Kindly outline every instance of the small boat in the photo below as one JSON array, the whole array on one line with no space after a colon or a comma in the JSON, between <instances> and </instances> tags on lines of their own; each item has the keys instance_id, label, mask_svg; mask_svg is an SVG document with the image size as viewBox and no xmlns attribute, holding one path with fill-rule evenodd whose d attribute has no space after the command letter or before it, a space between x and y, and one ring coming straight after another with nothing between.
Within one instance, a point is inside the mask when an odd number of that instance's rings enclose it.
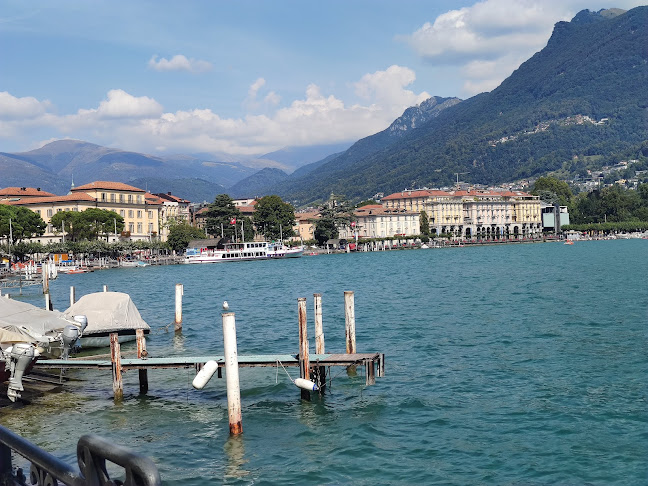
<instances>
[{"instance_id":1,"label":"small boat","mask_svg":"<svg viewBox=\"0 0 648 486\"><path fill-rule=\"evenodd\" d=\"M142 318L137 308L128 294L120 292L97 292L83 296L74 304L64 311L63 316L69 319L73 319L77 316L84 316L87 320L87 325L81 337L80 342L82 348L106 347L110 345L110 333L119 333L119 343L136 340L136 330L142 329L146 335L150 332L150 327Z\"/></svg>"},{"instance_id":2,"label":"small boat","mask_svg":"<svg viewBox=\"0 0 648 486\"><path fill-rule=\"evenodd\" d=\"M573 240L568 240L563 244L568 245L572 245L574 244Z\"/></svg>"},{"instance_id":3,"label":"small boat","mask_svg":"<svg viewBox=\"0 0 648 486\"><path fill-rule=\"evenodd\" d=\"M238 261L292 258L301 257L304 251L304 246L290 247L280 243L256 242L233 243L229 241L220 240L217 244L213 243L203 245L207 240L199 240L200 245L196 246L191 246L187 249L183 263L189 264L196 263L212 263Z\"/></svg>"},{"instance_id":4,"label":"small boat","mask_svg":"<svg viewBox=\"0 0 648 486\"><path fill-rule=\"evenodd\" d=\"M120 262L119 266L124 267L136 268L149 266L149 264L142 261L136 260L125 260Z\"/></svg>"}]
</instances>

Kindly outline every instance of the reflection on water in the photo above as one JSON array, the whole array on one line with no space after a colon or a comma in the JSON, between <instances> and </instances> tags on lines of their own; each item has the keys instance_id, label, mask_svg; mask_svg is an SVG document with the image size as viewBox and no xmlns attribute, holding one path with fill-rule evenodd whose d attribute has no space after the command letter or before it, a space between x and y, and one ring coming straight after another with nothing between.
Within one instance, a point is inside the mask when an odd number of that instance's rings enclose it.
<instances>
[{"instance_id":1,"label":"reflection on water","mask_svg":"<svg viewBox=\"0 0 648 486\"><path fill-rule=\"evenodd\" d=\"M227 460L225 475L226 478L242 478L249 475L251 472L242 467L249 461L245 457L245 440L243 435L239 435L237 436L230 436L228 440L225 443L224 450Z\"/></svg>"}]
</instances>

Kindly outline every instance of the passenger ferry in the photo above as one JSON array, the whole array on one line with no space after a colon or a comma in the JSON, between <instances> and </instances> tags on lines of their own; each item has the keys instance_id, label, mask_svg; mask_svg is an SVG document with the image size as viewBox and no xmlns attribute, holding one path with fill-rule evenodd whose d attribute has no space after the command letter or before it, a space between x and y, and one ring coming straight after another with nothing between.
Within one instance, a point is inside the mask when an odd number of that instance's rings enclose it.
<instances>
[{"instance_id":1,"label":"passenger ferry","mask_svg":"<svg viewBox=\"0 0 648 486\"><path fill-rule=\"evenodd\" d=\"M214 244L214 240L198 240L200 241L190 243L190 247L186 251L185 257L182 263L211 263L252 260L262 260L301 257L304 251L304 246L293 247L289 247L281 243L255 242L234 243L230 242ZM210 241L211 245L204 244L206 241ZM196 246L195 243L202 243Z\"/></svg>"}]
</instances>

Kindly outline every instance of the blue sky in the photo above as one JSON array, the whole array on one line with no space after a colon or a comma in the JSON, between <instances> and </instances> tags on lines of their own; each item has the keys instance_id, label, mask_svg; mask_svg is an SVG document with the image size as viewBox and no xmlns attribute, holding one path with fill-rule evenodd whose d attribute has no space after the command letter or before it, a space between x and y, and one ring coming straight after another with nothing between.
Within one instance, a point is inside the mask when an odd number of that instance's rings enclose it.
<instances>
[{"instance_id":1,"label":"blue sky","mask_svg":"<svg viewBox=\"0 0 648 486\"><path fill-rule=\"evenodd\" d=\"M556 21L571 19L579 10L615 7L627 9L641 4L633 1L617 0L614 5L597 0L523 0L439 1L329 0L325 2L252 0L140 1L0 1L0 151L16 152L34 149L53 139L72 138L124 149L156 154L205 152L236 157L255 156L288 146L303 146L354 141L384 129L407 108L433 95L466 98L494 88L525 60L545 46Z\"/></svg>"}]
</instances>

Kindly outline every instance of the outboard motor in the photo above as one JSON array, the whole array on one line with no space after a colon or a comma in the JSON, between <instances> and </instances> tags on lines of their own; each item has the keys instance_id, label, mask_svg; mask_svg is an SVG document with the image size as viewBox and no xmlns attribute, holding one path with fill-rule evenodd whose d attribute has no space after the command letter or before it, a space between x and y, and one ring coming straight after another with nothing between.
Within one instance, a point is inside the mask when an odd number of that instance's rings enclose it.
<instances>
[{"instance_id":1,"label":"outboard motor","mask_svg":"<svg viewBox=\"0 0 648 486\"><path fill-rule=\"evenodd\" d=\"M80 333L79 329L73 325L67 325L63 330L61 335L63 343L62 359L68 359L71 350L75 344L79 337Z\"/></svg>"},{"instance_id":2,"label":"outboard motor","mask_svg":"<svg viewBox=\"0 0 648 486\"><path fill-rule=\"evenodd\" d=\"M80 334L82 335L86 328L88 324L87 317L84 315L73 316L74 321L78 323L80 326L81 331Z\"/></svg>"},{"instance_id":3,"label":"outboard motor","mask_svg":"<svg viewBox=\"0 0 648 486\"><path fill-rule=\"evenodd\" d=\"M22 383L22 377L27 368L37 355L34 346L29 343L16 343L4 353L8 355L8 360L10 363L10 377L7 395L10 400L14 402L21 397L20 392L24 390Z\"/></svg>"}]
</instances>

